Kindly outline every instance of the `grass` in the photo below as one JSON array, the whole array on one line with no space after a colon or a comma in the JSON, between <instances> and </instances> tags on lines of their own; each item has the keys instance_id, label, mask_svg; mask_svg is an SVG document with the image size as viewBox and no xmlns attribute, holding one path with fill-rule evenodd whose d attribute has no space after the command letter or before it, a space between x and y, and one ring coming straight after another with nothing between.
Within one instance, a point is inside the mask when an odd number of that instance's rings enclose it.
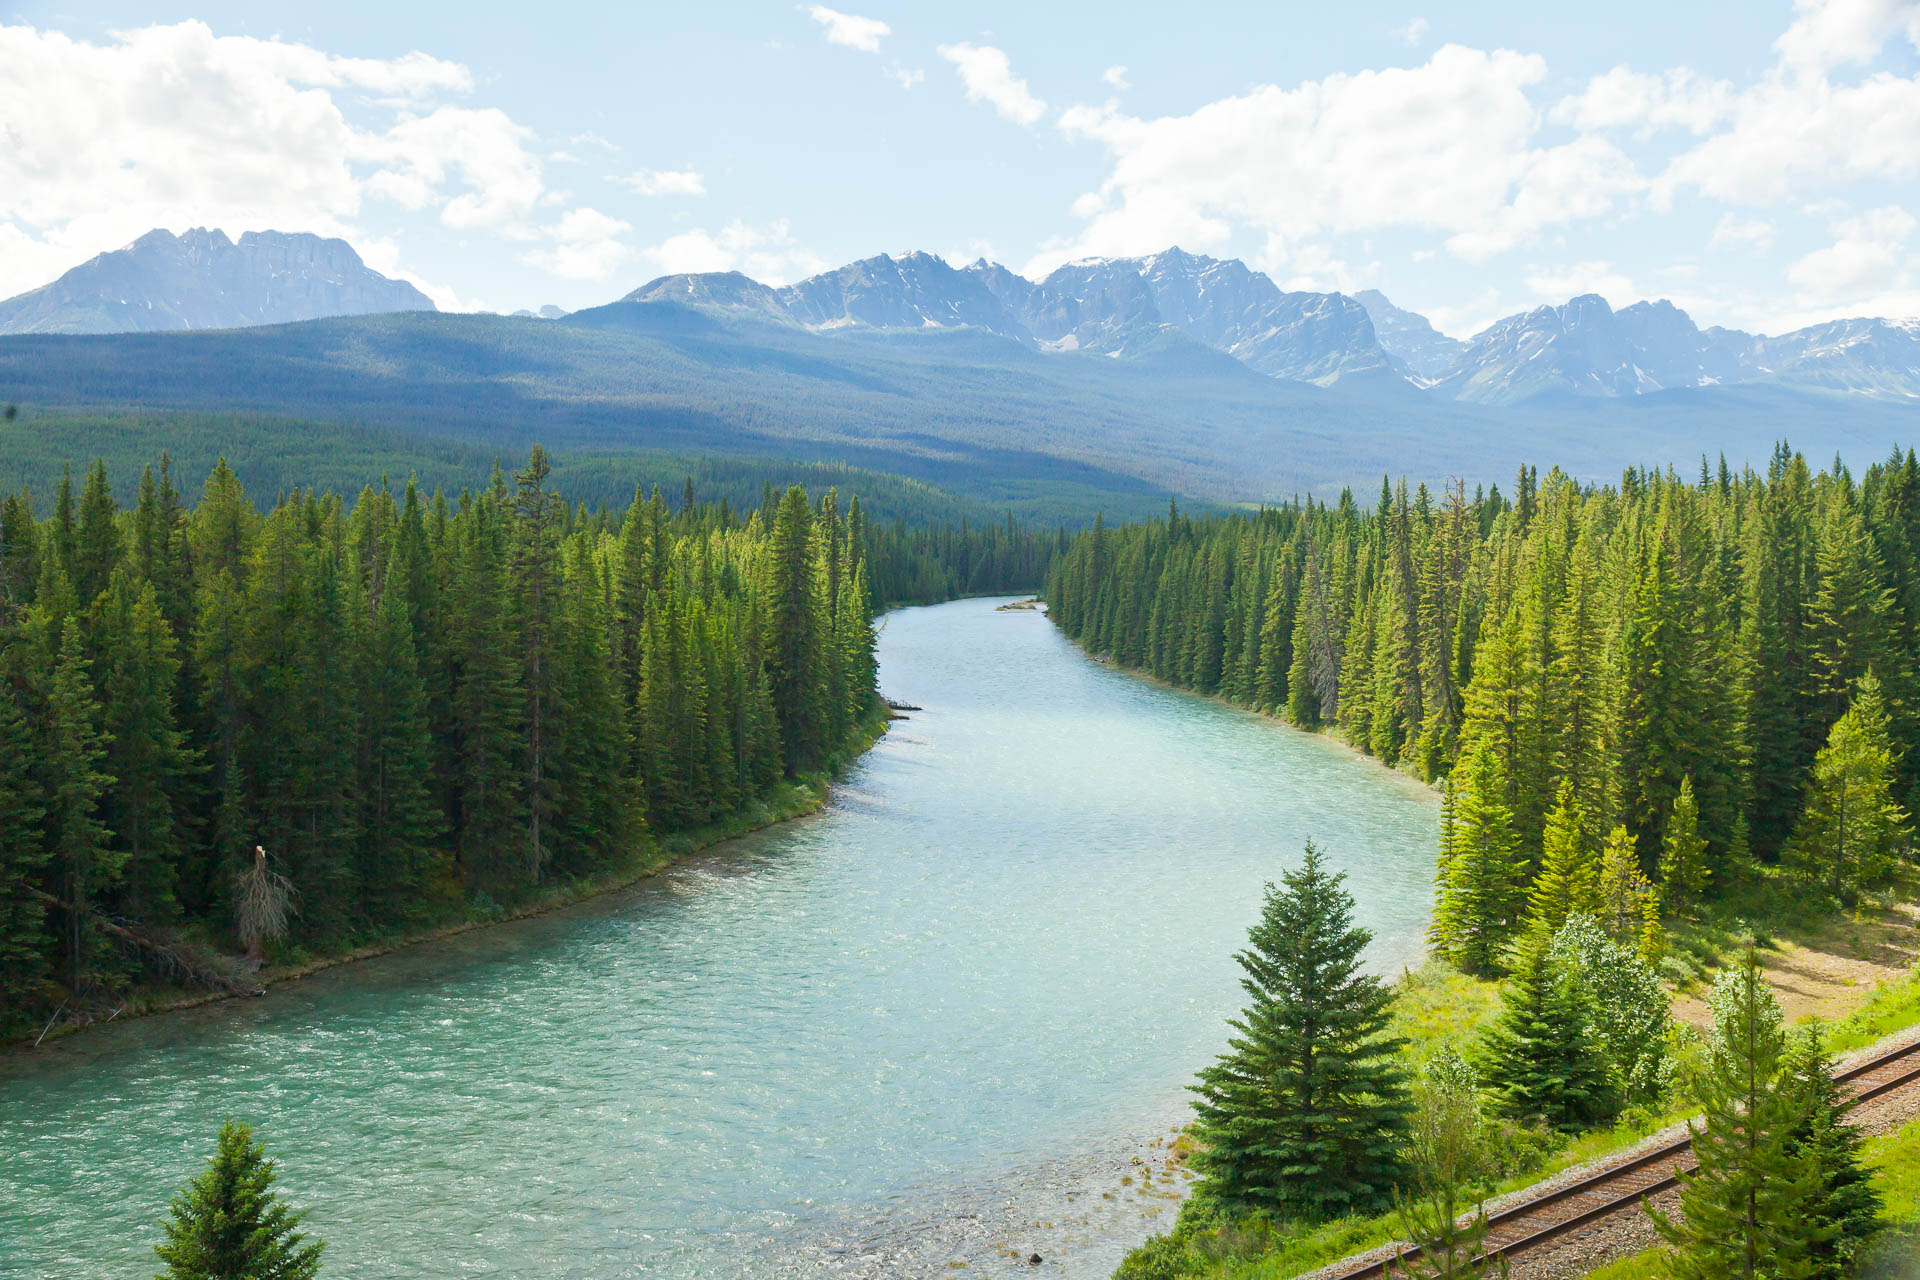
<instances>
[{"instance_id":1,"label":"grass","mask_svg":"<svg viewBox=\"0 0 1920 1280\"><path fill-rule=\"evenodd\" d=\"M1842 1053L1870 1045L1892 1033L1920 1023L1920 969L1915 969L1900 979L1884 984L1874 991L1863 1006L1847 1017L1833 1024L1827 1031L1827 1045L1833 1053Z\"/></svg>"}]
</instances>

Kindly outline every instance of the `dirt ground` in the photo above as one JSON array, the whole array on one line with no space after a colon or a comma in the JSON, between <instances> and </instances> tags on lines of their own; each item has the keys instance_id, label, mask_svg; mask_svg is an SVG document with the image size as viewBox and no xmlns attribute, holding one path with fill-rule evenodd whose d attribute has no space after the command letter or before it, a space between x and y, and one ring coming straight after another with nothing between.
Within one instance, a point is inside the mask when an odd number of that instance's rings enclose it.
<instances>
[{"instance_id":1,"label":"dirt ground","mask_svg":"<svg viewBox=\"0 0 1920 1280\"><path fill-rule=\"evenodd\" d=\"M1908 902L1866 913L1861 919L1843 918L1832 921L1815 934L1793 940L1780 939L1761 953L1763 969L1790 1025L1813 1018L1833 1022L1857 1009L1880 983L1906 974L1920 958L1920 904ZM1675 1015L1682 1020L1704 1029L1711 1020L1702 992L1675 1002Z\"/></svg>"}]
</instances>

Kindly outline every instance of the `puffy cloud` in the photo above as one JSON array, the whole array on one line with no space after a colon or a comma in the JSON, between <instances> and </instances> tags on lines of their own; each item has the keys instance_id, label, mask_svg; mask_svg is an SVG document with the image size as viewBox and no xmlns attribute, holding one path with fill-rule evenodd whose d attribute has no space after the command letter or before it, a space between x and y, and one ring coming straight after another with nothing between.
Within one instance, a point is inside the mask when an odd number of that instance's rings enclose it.
<instances>
[{"instance_id":1,"label":"puffy cloud","mask_svg":"<svg viewBox=\"0 0 1920 1280\"><path fill-rule=\"evenodd\" d=\"M522 261L542 268L561 278L579 280L606 280L616 268L633 256L634 250L619 237L633 229L631 224L591 208L570 210L555 224L542 233L553 244L522 254Z\"/></svg>"},{"instance_id":2,"label":"puffy cloud","mask_svg":"<svg viewBox=\"0 0 1920 1280\"><path fill-rule=\"evenodd\" d=\"M1529 239L1546 227L1606 213L1622 195L1645 185L1624 153L1602 138L1584 136L1552 148L1533 145L1541 115L1528 94L1547 74L1538 56L1448 45L1422 65L1335 75L1287 89L1269 85L1204 105L1190 114L1149 119L1127 116L1114 104L1069 107L1059 121L1066 135L1104 143L1114 160L1101 189L1076 201L1075 212L1088 223L1077 235L1049 243L1030 265L1041 270L1077 256L1147 253L1177 242L1190 250L1220 246L1240 227L1286 246L1319 236L1404 225L1444 232L1455 253L1478 261Z\"/></svg>"},{"instance_id":3,"label":"puffy cloud","mask_svg":"<svg viewBox=\"0 0 1920 1280\"><path fill-rule=\"evenodd\" d=\"M811 18L823 26L826 39L831 43L870 53L879 53L881 40L892 32L889 25L876 19L839 12L821 5L814 5L808 11Z\"/></svg>"},{"instance_id":4,"label":"puffy cloud","mask_svg":"<svg viewBox=\"0 0 1920 1280\"><path fill-rule=\"evenodd\" d=\"M787 220L778 220L763 228L755 228L736 218L716 233L698 228L679 233L640 252L662 274L740 271L759 281L776 285L827 269L825 260L795 244Z\"/></svg>"},{"instance_id":5,"label":"puffy cloud","mask_svg":"<svg viewBox=\"0 0 1920 1280\"><path fill-rule=\"evenodd\" d=\"M548 199L531 132L497 109L442 104L437 95L470 91L474 77L462 66L417 52L391 59L341 58L301 44L217 35L203 22L190 21L121 32L98 44L24 26L0 27L0 188L0 297L44 282L80 260L158 227L218 226L233 234L252 229L306 230L360 239L357 222L370 201L391 201L411 210L434 210L448 227L529 239L539 235L531 217Z\"/></svg>"},{"instance_id":6,"label":"puffy cloud","mask_svg":"<svg viewBox=\"0 0 1920 1280\"><path fill-rule=\"evenodd\" d=\"M994 47L957 43L937 46L939 54L955 66L964 86L968 101L989 103L1002 117L1027 127L1035 125L1047 111L1046 103L1032 94L1026 81L1013 75L1009 58L1004 52Z\"/></svg>"},{"instance_id":7,"label":"puffy cloud","mask_svg":"<svg viewBox=\"0 0 1920 1280\"><path fill-rule=\"evenodd\" d=\"M1128 76L1128 68L1123 65L1113 65L1104 70L1101 77L1104 83L1119 92L1124 92L1131 88L1131 83Z\"/></svg>"},{"instance_id":8,"label":"puffy cloud","mask_svg":"<svg viewBox=\"0 0 1920 1280\"><path fill-rule=\"evenodd\" d=\"M1797 72L1819 74L1843 64L1869 62L1895 32L1904 31L1909 41L1920 46L1920 4L1913 0L1795 0L1796 19L1774 44L1783 64Z\"/></svg>"},{"instance_id":9,"label":"puffy cloud","mask_svg":"<svg viewBox=\"0 0 1920 1280\"><path fill-rule=\"evenodd\" d=\"M1762 255L1772 248L1776 229L1771 221L1760 218L1742 218L1731 212L1722 215L1711 236L1708 248L1719 251L1743 251Z\"/></svg>"},{"instance_id":10,"label":"puffy cloud","mask_svg":"<svg viewBox=\"0 0 1920 1280\"><path fill-rule=\"evenodd\" d=\"M628 175L612 177L611 181L629 188L640 195L648 197L677 196L703 196L707 194L703 176L694 170L661 171L653 170L640 170Z\"/></svg>"},{"instance_id":11,"label":"puffy cloud","mask_svg":"<svg viewBox=\"0 0 1920 1280\"><path fill-rule=\"evenodd\" d=\"M1431 30L1431 25L1425 17L1414 17L1401 26L1393 29L1392 34L1409 47L1416 47L1423 42Z\"/></svg>"},{"instance_id":12,"label":"puffy cloud","mask_svg":"<svg viewBox=\"0 0 1920 1280\"><path fill-rule=\"evenodd\" d=\"M1565 98L1555 106L1549 117L1556 123L1570 125L1582 131L1634 127L1643 138L1658 129L1680 127L1699 135L1709 132L1729 115L1734 95L1730 83L1705 80L1686 68L1669 70L1665 75L1637 73L1623 65L1591 80L1583 93Z\"/></svg>"},{"instance_id":13,"label":"puffy cloud","mask_svg":"<svg viewBox=\"0 0 1920 1280\"><path fill-rule=\"evenodd\" d=\"M1788 270L1789 281L1801 291L1801 301L1809 305L1858 301L1906 283L1908 257L1905 245L1918 224L1913 216L1900 207L1888 206L1834 224L1835 243L1798 259Z\"/></svg>"},{"instance_id":14,"label":"puffy cloud","mask_svg":"<svg viewBox=\"0 0 1920 1280\"><path fill-rule=\"evenodd\" d=\"M907 68L897 64L891 64L885 70L885 74L899 84L903 90L908 90L925 81L925 71L919 68Z\"/></svg>"}]
</instances>

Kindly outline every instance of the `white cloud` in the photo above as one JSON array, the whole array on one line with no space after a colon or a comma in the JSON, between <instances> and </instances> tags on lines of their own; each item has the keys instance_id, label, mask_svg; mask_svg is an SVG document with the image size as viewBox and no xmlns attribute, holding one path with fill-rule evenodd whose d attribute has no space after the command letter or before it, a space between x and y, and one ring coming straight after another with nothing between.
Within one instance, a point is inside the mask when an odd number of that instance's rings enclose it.
<instances>
[{"instance_id":1,"label":"white cloud","mask_svg":"<svg viewBox=\"0 0 1920 1280\"><path fill-rule=\"evenodd\" d=\"M1817 75L1843 64L1868 62L1879 52L1888 38L1903 29L1911 43L1920 44L1920 5L1911 0L1795 0L1796 20L1773 44L1785 66L1795 71Z\"/></svg>"},{"instance_id":2,"label":"white cloud","mask_svg":"<svg viewBox=\"0 0 1920 1280\"><path fill-rule=\"evenodd\" d=\"M1132 87L1128 75L1128 68L1123 65L1116 65L1106 68L1103 72L1101 78L1107 85L1119 92L1125 92Z\"/></svg>"},{"instance_id":3,"label":"white cloud","mask_svg":"<svg viewBox=\"0 0 1920 1280\"><path fill-rule=\"evenodd\" d=\"M1720 251L1743 251L1758 255L1764 254L1773 247L1776 229L1772 222L1763 218L1743 218L1731 212L1722 215L1713 232L1709 244L1710 249Z\"/></svg>"},{"instance_id":4,"label":"white cloud","mask_svg":"<svg viewBox=\"0 0 1920 1280\"><path fill-rule=\"evenodd\" d=\"M43 283L87 256L123 244L154 227L304 230L361 240L357 221L369 201L389 200L412 210L435 210L445 226L522 238L537 235L529 220L547 192L530 132L499 110L441 104L437 95L471 91L474 77L464 67L419 53L384 60L337 57L312 47L247 37L216 37L207 24L193 21L117 33L99 45L23 26L0 27L0 198L0 297Z\"/></svg>"},{"instance_id":5,"label":"white cloud","mask_svg":"<svg viewBox=\"0 0 1920 1280\"><path fill-rule=\"evenodd\" d=\"M1796 261L1788 270L1788 280L1800 290L1802 304L1812 305L1856 302L1907 284L1907 242L1919 222L1901 207L1887 206L1834 224L1835 242Z\"/></svg>"},{"instance_id":6,"label":"white cloud","mask_svg":"<svg viewBox=\"0 0 1920 1280\"><path fill-rule=\"evenodd\" d=\"M522 254L522 260L564 279L577 280L605 280L623 263L633 256L634 250L619 237L633 229L631 224L591 208L579 208L568 212L554 225L542 232L553 244Z\"/></svg>"},{"instance_id":7,"label":"white cloud","mask_svg":"<svg viewBox=\"0 0 1920 1280\"><path fill-rule=\"evenodd\" d=\"M808 11L811 18L825 28L825 37L831 43L870 53L878 53L882 39L891 33L890 25L875 19L839 12L821 5L814 5Z\"/></svg>"},{"instance_id":8,"label":"white cloud","mask_svg":"<svg viewBox=\"0 0 1920 1280\"><path fill-rule=\"evenodd\" d=\"M610 181L628 187L640 195L648 197L677 196L701 197L707 194L703 176L694 170L661 171L653 170L640 170L628 175L610 177Z\"/></svg>"},{"instance_id":9,"label":"white cloud","mask_svg":"<svg viewBox=\"0 0 1920 1280\"><path fill-rule=\"evenodd\" d=\"M1583 294L1599 294L1614 308L1629 305L1642 297L1630 278L1615 269L1607 261L1587 261L1556 268L1535 268L1528 273L1525 282L1529 290L1542 301L1556 305Z\"/></svg>"},{"instance_id":10,"label":"white cloud","mask_svg":"<svg viewBox=\"0 0 1920 1280\"><path fill-rule=\"evenodd\" d=\"M1705 80L1686 68L1672 69L1664 75L1637 73L1622 65L1590 81L1584 93L1562 99L1550 112L1551 121L1585 131L1633 127L1642 138L1662 128L1680 127L1699 135L1709 132L1726 118L1733 106L1734 90L1727 82Z\"/></svg>"},{"instance_id":11,"label":"white cloud","mask_svg":"<svg viewBox=\"0 0 1920 1280\"><path fill-rule=\"evenodd\" d=\"M963 83L969 102L987 102L1003 117L1030 128L1039 121L1047 109L1046 103L1031 93L1025 80L1014 77L1008 56L996 47L957 43L937 46L939 54L954 65Z\"/></svg>"},{"instance_id":12,"label":"white cloud","mask_svg":"<svg viewBox=\"0 0 1920 1280\"><path fill-rule=\"evenodd\" d=\"M926 80L924 70L917 68L907 68L897 64L891 64L885 70L885 74L899 84L903 90L909 90Z\"/></svg>"},{"instance_id":13,"label":"white cloud","mask_svg":"<svg viewBox=\"0 0 1920 1280\"><path fill-rule=\"evenodd\" d=\"M1079 256L1148 253L1176 243L1190 249L1221 247L1241 227L1278 242L1281 257L1292 244L1327 235L1407 226L1443 232L1455 254L1478 261L1528 240L1546 228L1609 212L1621 196L1645 186L1630 160L1610 141L1585 135L1553 148L1534 145L1541 117L1528 92L1546 78L1546 64L1537 56L1444 46L1425 65L1336 75L1288 89L1268 85L1205 105L1187 115L1145 119L1127 116L1114 104L1070 107L1059 122L1067 136L1102 142L1113 155L1112 169L1100 188L1074 205L1086 224L1077 235L1048 243L1029 266L1040 271Z\"/></svg>"},{"instance_id":14,"label":"white cloud","mask_svg":"<svg viewBox=\"0 0 1920 1280\"><path fill-rule=\"evenodd\" d=\"M663 274L740 271L764 283L777 285L827 269L825 260L795 244L787 220L778 220L763 228L754 228L736 218L716 233L698 228L683 232L642 250L641 255Z\"/></svg>"},{"instance_id":15,"label":"white cloud","mask_svg":"<svg viewBox=\"0 0 1920 1280\"><path fill-rule=\"evenodd\" d=\"M1426 18L1416 16L1403 25L1392 30L1391 34L1409 47L1416 47L1423 42L1431 30L1431 25Z\"/></svg>"}]
</instances>

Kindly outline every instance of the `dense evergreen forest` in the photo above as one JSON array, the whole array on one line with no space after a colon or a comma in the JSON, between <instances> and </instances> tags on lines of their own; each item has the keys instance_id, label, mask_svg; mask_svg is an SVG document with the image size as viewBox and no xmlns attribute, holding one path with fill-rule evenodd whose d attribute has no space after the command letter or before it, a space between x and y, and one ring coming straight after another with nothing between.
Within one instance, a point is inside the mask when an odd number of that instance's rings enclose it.
<instances>
[{"instance_id":1,"label":"dense evergreen forest","mask_svg":"<svg viewBox=\"0 0 1920 1280\"><path fill-rule=\"evenodd\" d=\"M1702 465L1697 479L1634 469L1602 488L1523 468L1513 496L1384 484L1371 510L1351 497L1198 521L1185 516L1083 533L1050 573L1051 616L1090 650L1175 683L1335 732L1357 748L1448 785L1433 938L1436 950L1467 971L1490 975L1513 965L1527 936L1544 937L1581 911L1656 917L1714 893L1759 860L1799 872L1813 891L1842 899L1885 878L1905 851L1920 765L1920 464L1900 452L1855 480L1839 462L1819 475L1783 444L1760 472Z\"/></svg>"},{"instance_id":2,"label":"dense evergreen forest","mask_svg":"<svg viewBox=\"0 0 1920 1280\"><path fill-rule=\"evenodd\" d=\"M63 477L44 516L26 491L0 501L0 1029L116 994L145 978L232 981L220 957L238 943L254 958L332 951L442 920L510 908L552 884L630 865L648 837L713 824L766 798L788 777L828 769L859 747L875 721L874 614L883 603L1037 587L1064 535L986 528L870 526L859 500L764 487L757 508L698 501L690 479L676 505L636 491L623 512L571 504L554 489L550 459L536 447L524 467L457 496L379 483L352 500L302 489L259 510L223 461L190 506L166 462L144 470L131 507L118 505L105 465L95 462L78 486Z\"/></svg>"}]
</instances>

